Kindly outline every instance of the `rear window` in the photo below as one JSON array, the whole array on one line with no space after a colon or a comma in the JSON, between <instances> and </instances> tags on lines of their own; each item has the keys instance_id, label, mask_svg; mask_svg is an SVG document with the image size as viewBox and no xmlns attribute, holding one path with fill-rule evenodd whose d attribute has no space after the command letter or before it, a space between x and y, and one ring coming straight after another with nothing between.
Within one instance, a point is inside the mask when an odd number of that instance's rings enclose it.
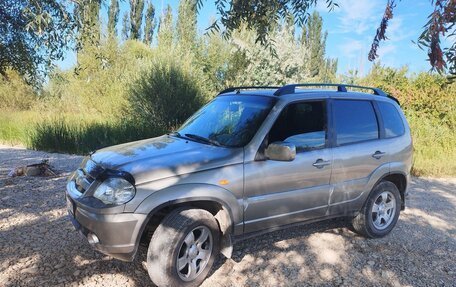
<instances>
[{"instance_id":1,"label":"rear window","mask_svg":"<svg viewBox=\"0 0 456 287\"><path fill-rule=\"evenodd\" d=\"M334 111L334 117L336 136L336 141L337 145L341 145L358 142L375 139L379 138L378 124L374 109L370 101L354 100L335 100L333 105Z\"/></svg>"},{"instance_id":2,"label":"rear window","mask_svg":"<svg viewBox=\"0 0 456 287\"><path fill-rule=\"evenodd\" d=\"M396 137L404 134L405 130L401 117L395 106L389 103L385 102L378 102L378 104L383 121L385 130L385 134L386 138Z\"/></svg>"}]
</instances>

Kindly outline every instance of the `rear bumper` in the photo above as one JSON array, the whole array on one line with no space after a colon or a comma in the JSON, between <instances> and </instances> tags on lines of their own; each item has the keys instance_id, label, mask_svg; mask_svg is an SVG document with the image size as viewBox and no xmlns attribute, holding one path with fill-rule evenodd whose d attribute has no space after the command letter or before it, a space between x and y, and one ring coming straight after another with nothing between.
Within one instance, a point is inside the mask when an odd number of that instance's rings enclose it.
<instances>
[{"instance_id":1,"label":"rear bumper","mask_svg":"<svg viewBox=\"0 0 456 287\"><path fill-rule=\"evenodd\" d=\"M67 195L67 206L69 217L75 228L86 238L89 236L98 240L88 240L89 244L95 249L103 253L124 261L132 261L136 253L139 240L137 240L142 226L146 219L147 215L143 214L128 213L112 214L99 214L88 211L78 206L72 198Z\"/></svg>"}]
</instances>

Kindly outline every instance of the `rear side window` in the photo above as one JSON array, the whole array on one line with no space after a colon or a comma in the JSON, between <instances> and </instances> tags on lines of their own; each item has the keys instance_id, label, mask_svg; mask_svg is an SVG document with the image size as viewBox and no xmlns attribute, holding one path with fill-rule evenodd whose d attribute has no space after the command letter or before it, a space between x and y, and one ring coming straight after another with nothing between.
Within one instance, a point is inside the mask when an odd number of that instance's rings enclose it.
<instances>
[{"instance_id":1,"label":"rear side window","mask_svg":"<svg viewBox=\"0 0 456 287\"><path fill-rule=\"evenodd\" d=\"M377 120L374 109L370 101L354 100L335 100L333 103L336 140L337 145L341 145L358 142L375 139L379 139L379 132Z\"/></svg>"},{"instance_id":2,"label":"rear side window","mask_svg":"<svg viewBox=\"0 0 456 287\"><path fill-rule=\"evenodd\" d=\"M405 130L401 117L395 106L389 103L383 102L377 102L380 110L384 125L386 138L396 137L404 134Z\"/></svg>"}]
</instances>

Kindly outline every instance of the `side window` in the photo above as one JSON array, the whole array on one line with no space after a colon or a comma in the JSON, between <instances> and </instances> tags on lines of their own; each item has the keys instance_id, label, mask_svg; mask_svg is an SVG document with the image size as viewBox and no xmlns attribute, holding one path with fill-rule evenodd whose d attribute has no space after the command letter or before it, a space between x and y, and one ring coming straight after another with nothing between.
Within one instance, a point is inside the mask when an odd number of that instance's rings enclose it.
<instances>
[{"instance_id":1,"label":"side window","mask_svg":"<svg viewBox=\"0 0 456 287\"><path fill-rule=\"evenodd\" d=\"M303 151L316 149L325 147L327 131L325 101L316 101L314 102L305 102L287 105L281 113L269 133L269 143L280 141L292 143L295 145L298 152Z\"/></svg>"},{"instance_id":2,"label":"side window","mask_svg":"<svg viewBox=\"0 0 456 287\"><path fill-rule=\"evenodd\" d=\"M379 101L378 104L382 117L384 125L386 138L396 137L404 134L405 130L403 122L401 117L395 106L389 103Z\"/></svg>"},{"instance_id":3,"label":"side window","mask_svg":"<svg viewBox=\"0 0 456 287\"><path fill-rule=\"evenodd\" d=\"M336 135L336 144L341 145L379 138L379 132L377 120L374 109L370 101L356 100L334 100L333 104L335 129Z\"/></svg>"}]
</instances>

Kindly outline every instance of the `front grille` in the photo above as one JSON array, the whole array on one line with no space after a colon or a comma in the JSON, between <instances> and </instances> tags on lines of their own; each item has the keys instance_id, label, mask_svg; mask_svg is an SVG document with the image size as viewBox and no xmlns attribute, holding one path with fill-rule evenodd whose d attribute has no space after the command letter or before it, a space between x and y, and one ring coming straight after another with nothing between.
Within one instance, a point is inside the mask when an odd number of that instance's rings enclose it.
<instances>
[{"instance_id":1,"label":"front grille","mask_svg":"<svg viewBox=\"0 0 456 287\"><path fill-rule=\"evenodd\" d=\"M74 178L75 184L76 189L82 194L86 192L95 180L104 170L104 169L89 158L86 158L79 169L77 170Z\"/></svg>"},{"instance_id":2,"label":"front grille","mask_svg":"<svg viewBox=\"0 0 456 287\"><path fill-rule=\"evenodd\" d=\"M76 175L74 179L75 181L76 188L79 192L84 193L90 186L94 180L91 176L85 173L82 169L79 169L76 171Z\"/></svg>"}]
</instances>

